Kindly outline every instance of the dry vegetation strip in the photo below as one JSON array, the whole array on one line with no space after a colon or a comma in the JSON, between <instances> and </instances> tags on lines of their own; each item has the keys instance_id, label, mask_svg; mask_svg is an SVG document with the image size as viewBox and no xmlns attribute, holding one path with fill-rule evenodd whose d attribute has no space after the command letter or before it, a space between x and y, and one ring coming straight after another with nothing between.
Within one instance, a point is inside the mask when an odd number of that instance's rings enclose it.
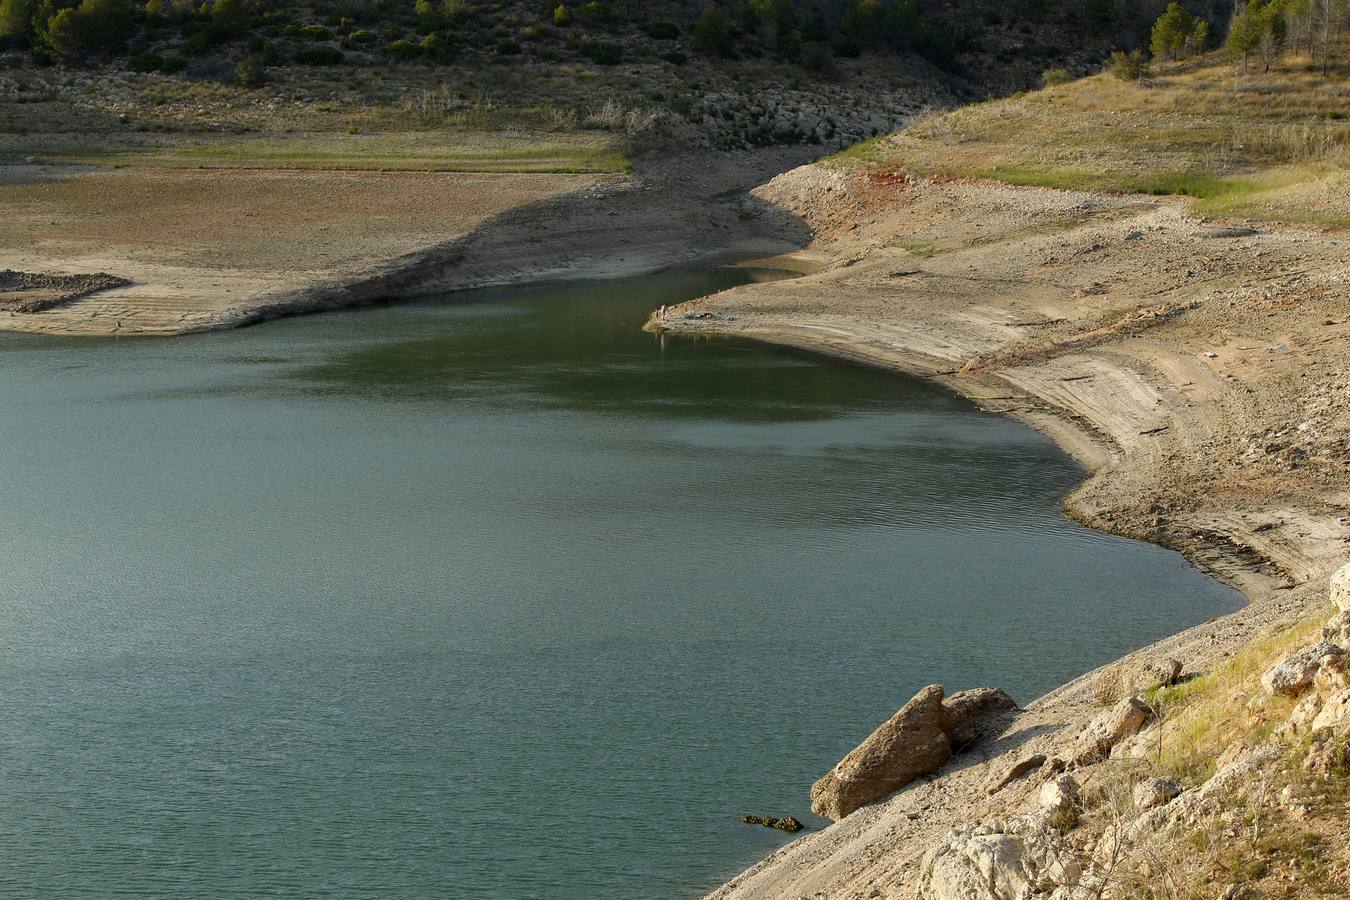
<instances>
[{"instance_id":1,"label":"dry vegetation strip","mask_svg":"<svg viewBox=\"0 0 1350 900\"><path fill-rule=\"evenodd\" d=\"M1011 184L1192 196L1197 213L1350 227L1350 80L1342 70L1325 77L1297 58L1267 74L1246 73L1230 64L1210 58L1174 68L1143 82L1125 82L1105 74L924 118L903 131L858 146L833 158L834 165L934 177L988 177Z\"/></svg>"}]
</instances>

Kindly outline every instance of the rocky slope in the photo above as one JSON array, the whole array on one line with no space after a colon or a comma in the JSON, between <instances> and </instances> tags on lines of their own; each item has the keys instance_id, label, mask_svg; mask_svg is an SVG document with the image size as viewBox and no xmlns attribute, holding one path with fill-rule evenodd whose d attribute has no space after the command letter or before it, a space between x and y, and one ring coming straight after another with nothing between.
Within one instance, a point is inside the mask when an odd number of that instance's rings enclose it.
<instances>
[{"instance_id":1,"label":"rocky slope","mask_svg":"<svg viewBox=\"0 0 1350 900\"><path fill-rule=\"evenodd\" d=\"M844 173L812 165L780 177L756 192L757 199L790 211L811 230L814 273L793 281L748 286L686 304L650 327L675 331L735 334L800 347L934 378L995 411L1017 416L1053 435L1087 464L1092 474L1065 504L1072 514L1095 526L1169 545L1248 594L1249 607L1144 650L1145 658L1175 658L1214 685L1242 684L1234 709L1255 709L1255 722L1207 745L1211 761L1231 746L1261 745L1284 708L1250 680L1214 674L1266 647L1265 636L1324 609L1326 577L1350 556L1350 408L1344 375L1350 368L1350 265L1343 232L1195 220L1175 200ZM1091 674L1029 705L1002 733L877 803L862 807L823 832L803 837L726 885L716 896L950 896L933 887L934 870L1016 846L1049 848L1051 836L1036 822L1014 818L1039 790L1039 777L1024 777L991 797L987 788L1029 758L1082 760L1074 745L1107 703L1129 702L1142 687L1122 670ZM1048 848L1035 869L1021 869L1025 890L968 896L1052 895L1072 879ZM1102 829L1068 832L1090 862ZM1170 772L1160 760L1128 778L1128 789ZM1138 698L1156 719L1156 690ZM994 817L998 821L950 835L951 829ZM941 866L924 856L942 843ZM1247 763L1259 769L1271 761L1259 753Z\"/></svg>"}]
</instances>

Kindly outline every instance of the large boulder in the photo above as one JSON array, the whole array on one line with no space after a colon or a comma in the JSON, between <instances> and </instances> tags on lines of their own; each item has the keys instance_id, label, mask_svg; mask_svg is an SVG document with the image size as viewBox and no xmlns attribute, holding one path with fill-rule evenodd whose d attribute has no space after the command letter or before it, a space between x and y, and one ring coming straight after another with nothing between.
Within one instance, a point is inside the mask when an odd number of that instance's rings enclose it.
<instances>
[{"instance_id":1,"label":"large boulder","mask_svg":"<svg viewBox=\"0 0 1350 900\"><path fill-rule=\"evenodd\" d=\"M1085 877L1085 861L1044 818L1036 816L1017 816L1005 821L996 820L955 829L923 856L920 867L919 896L927 900L1008 900L1033 896L1048 898L1074 898L1093 877Z\"/></svg>"},{"instance_id":2,"label":"large boulder","mask_svg":"<svg viewBox=\"0 0 1350 900\"><path fill-rule=\"evenodd\" d=\"M1350 651L1350 611L1342 611L1330 619L1322 630L1322 636L1325 641L1336 645L1345 650Z\"/></svg>"},{"instance_id":3,"label":"large boulder","mask_svg":"<svg viewBox=\"0 0 1350 900\"><path fill-rule=\"evenodd\" d=\"M960 691L945 700L943 704L949 716L952 726L952 741L955 748L959 749L973 743L980 737L982 728L988 724L989 718L999 713L1015 710L1019 707L1014 699L1001 689L988 687Z\"/></svg>"},{"instance_id":4,"label":"large boulder","mask_svg":"<svg viewBox=\"0 0 1350 900\"><path fill-rule=\"evenodd\" d=\"M1269 694L1279 694L1290 697L1297 697L1312 686L1325 657L1330 656L1336 657L1345 655L1340 647L1328 642L1319 642L1289 654L1273 665L1262 675L1261 684Z\"/></svg>"},{"instance_id":5,"label":"large boulder","mask_svg":"<svg viewBox=\"0 0 1350 900\"><path fill-rule=\"evenodd\" d=\"M1115 745L1123 739L1139 731L1152 715L1152 710L1139 697L1130 697L1119 702L1094 718L1078 739L1073 760L1080 764L1090 764L1107 756Z\"/></svg>"},{"instance_id":6,"label":"large boulder","mask_svg":"<svg viewBox=\"0 0 1350 900\"><path fill-rule=\"evenodd\" d=\"M1310 730L1314 732L1324 728L1329 728L1337 732L1350 731L1350 690L1343 690L1329 697L1311 723Z\"/></svg>"},{"instance_id":7,"label":"large boulder","mask_svg":"<svg viewBox=\"0 0 1350 900\"><path fill-rule=\"evenodd\" d=\"M1342 612L1350 611L1350 564L1346 564L1330 577L1330 598L1332 603Z\"/></svg>"},{"instance_id":8,"label":"large boulder","mask_svg":"<svg viewBox=\"0 0 1350 900\"><path fill-rule=\"evenodd\" d=\"M812 810L819 815L838 821L861 806L885 796L919 777L933 773L952 756L952 727L949 714L943 703L944 691L942 685L932 685L920 691L893 716L841 760L835 767L812 786L810 794Z\"/></svg>"}]
</instances>

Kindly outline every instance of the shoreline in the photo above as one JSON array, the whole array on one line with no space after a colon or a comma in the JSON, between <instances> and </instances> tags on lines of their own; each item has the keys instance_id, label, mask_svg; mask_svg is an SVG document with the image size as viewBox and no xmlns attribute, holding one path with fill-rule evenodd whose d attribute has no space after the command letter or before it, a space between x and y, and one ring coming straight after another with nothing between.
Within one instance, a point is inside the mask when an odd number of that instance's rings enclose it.
<instances>
[{"instance_id":1,"label":"shoreline","mask_svg":"<svg viewBox=\"0 0 1350 900\"><path fill-rule=\"evenodd\" d=\"M1350 555L1350 477L1336 469L1325 486L1302 463L1308 453L1254 463L1248 434L1307 435L1315 445L1323 426L1335 429L1348 415L1337 397L1350 357L1350 342L1337 338L1350 307L1350 266L1342 259L1344 235L1303 229L1221 229L1186 215L1175 201L975 183L908 182L884 186L869 178L806 166L757 189L812 224L820 270L791 281L742 287L680 305L648 330L746 338L925 378L1044 432L1085 467L1086 479L1063 501L1066 514L1089 527L1175 549L1193 566L1240 591L1244 607L1126 654L1030 701L998 739L955 758L942 771L783 847L712 892L709 897L810 896L915 897L918 858L951 827L1007 811L982 790L991 772L1037 749L1048 753L1095 714L1091 683L1102 670L1158 655L1180 658L1189 672L1206 671L1262 632L1324 604L1323 579ZM1225 243L1244 251L1240 264L1216 279L1198 267ZM1308 293L1310 272L1325 306L1308 309L1287 300ZM1059 269L1056 255L1097 255L1098 259ZM1255 299L1256 314L1230 312Z\"/></svg>"}]
</instances>

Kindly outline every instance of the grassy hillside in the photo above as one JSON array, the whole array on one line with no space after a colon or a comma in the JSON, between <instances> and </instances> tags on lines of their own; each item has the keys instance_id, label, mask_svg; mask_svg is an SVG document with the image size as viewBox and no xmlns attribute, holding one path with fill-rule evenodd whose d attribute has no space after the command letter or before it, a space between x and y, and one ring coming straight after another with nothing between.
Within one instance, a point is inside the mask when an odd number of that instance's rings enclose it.
<instances>
[{"instance_id":1,"label":"grassy hillside","mask_svg":"<svg viewBox=\"0 0 1350 900\"><path fill-rule=\"evenodd\" d=\"M1218 52L1186 63L1162 66L1141 80L1124 81L1107 73L926 118L900 132L854 147L836 157L833 164L927 176L989 178L1015 184L1191 196L1197 213L1350 227L1350 70L1345 53L1326 76L1306 57L1293 56L1275 63L1268 72L1242 67Z\"/></svg>"}]
</instances>

